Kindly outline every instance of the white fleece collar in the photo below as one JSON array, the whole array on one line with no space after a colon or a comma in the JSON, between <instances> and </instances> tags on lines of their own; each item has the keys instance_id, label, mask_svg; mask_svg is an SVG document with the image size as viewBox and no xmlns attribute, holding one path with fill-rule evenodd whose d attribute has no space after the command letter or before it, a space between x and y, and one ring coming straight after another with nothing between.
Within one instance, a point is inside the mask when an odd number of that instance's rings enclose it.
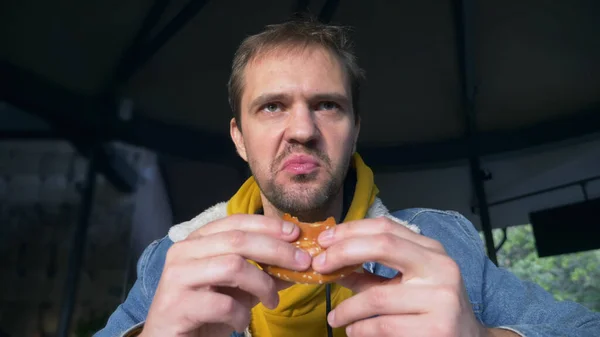
<instances>
[{"instance_id":1,"label":"white fleece collar","mask_svg":"<svg viewBox=\"0 0 600 337\"><path fill-rule=\"evenodd\" d=\"M227 216L227 202L221 202L207 209L192 219L174 226L169 231L169 238L174 242L182 241L190 234L210 222L223 218ZM392 215L379 198L375 198L373 203L367 212L366 218L375 218L384 216L408 228L416 233L421 233L418 227L403 220L397 218Z\"/></svg>"}]
</instances>

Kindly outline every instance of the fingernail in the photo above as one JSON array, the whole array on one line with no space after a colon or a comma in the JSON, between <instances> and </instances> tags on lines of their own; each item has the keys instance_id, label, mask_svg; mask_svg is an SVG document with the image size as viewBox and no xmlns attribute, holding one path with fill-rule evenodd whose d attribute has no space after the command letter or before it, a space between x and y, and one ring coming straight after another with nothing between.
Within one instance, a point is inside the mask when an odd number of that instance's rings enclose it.
<instances>
[{"instance_id":1,"label":"fingernail","mask_svg":"<svg viewBox=\"0 0 600 337\"><path fill-rule=\"evenodd\" d=\"M303 251L304 250L297 249L295 253L295 259L297 262L303 266L310 264L311 257L310 256L307 252Z\"/></svg>"},{"instance_id":2,"label":"fingernail","mask_svg":"<svg viewBox=\"0 0 600 337\"><path fill-rule=\"evenodd\" d=\"M318 239L320 240L318 241L325 242L330 241L333 237L334 233L334 229L333 228L325 231L320 234Z\"/></svg>"},{"instance_id":3,"label":"fingernail","mask_svg":"<svg viewBox=\"0 0 600 337\"><path fill-rule=\"evenodd\" d=\"M346 327L346 333L349 337L351 335L352 325L350 325Z\"/></svg>"},{"instance_id":4,"label":"fingernail","mask_svg":"<svg viewBox=\"0 0 600 337\"><path fill-rule=\"evenodd\" d=\"M294 224L290 222L284 221L282 227L282 233L288 235L292 233L295 227L295 225Z\"/></svg>"},{"instance_id":5,"label":"fingernail","mask_svg":"<svg viewBox=\"0 0 600 337\"><path fill-rule=\"evenodd\" d=\"M325 264L326 256L326 252L322 252L314 258L314 263L317 265L323 265Z\"/></svg>"}]
</instances>

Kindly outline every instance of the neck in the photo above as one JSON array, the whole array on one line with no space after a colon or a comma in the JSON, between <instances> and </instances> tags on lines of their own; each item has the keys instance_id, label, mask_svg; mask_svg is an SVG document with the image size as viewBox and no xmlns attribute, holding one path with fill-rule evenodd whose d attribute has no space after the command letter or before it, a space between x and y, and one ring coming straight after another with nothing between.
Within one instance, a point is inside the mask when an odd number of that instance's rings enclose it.
<instances>
[{"instance_id":1,"label":"neck","mask_svg":"<svg viewBox=\"0 0 600 337\"><path fill-rule=\"evenodd\" d=\"M298 214L291 214L299 219L299 221L306 222L315 222L322 221L332 216L336 219L336 223L342 222L343 202L343 193L341 190L328 204L323 206L323 207L306 212L302 212ZM266 197L261 193L264 215L268 217L278 218L282 218L284 213L270 203Z\"/></svg>"}]
</instances>

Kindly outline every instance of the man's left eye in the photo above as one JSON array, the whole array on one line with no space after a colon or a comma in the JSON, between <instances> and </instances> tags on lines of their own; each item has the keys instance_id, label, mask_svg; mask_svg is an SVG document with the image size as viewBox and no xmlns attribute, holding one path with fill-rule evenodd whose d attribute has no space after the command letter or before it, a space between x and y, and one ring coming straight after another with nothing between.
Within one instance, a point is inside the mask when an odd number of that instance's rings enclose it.
<instances>
[{"instance_id":1,"label":"man's left eye","mask_svg":"<svg viewBox=\"0 0 600 337\"><path fill-rule=\"evenodd\" d=\"M326 102L320 102L318 105L318 110L329 110L338 109L339 107L339 105L334 102L328 101L324 101Z\"/></svg>"}]
</instances>

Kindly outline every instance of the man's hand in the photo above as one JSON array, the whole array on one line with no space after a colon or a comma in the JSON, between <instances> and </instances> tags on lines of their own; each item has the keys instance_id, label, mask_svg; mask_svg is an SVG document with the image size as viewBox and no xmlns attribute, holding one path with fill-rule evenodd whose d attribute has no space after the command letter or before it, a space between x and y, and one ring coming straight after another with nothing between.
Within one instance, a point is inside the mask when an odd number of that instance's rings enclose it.
<instances>
[{"instance_id":1,"label":"man's hand","mask_svg":"<svg viewBox=\"0 0 600 337\"><path fill-rule=\"evenodd\" d=\"M356 273L339 281L340 284L353 290L356 295L339 304L328 316L328 321L332 327L347 326L346 331L349 336L434 336L438 337L451 336L488 336L489 332L476 320L464 286L460 271L456 263L447 255L443 246L437 241L415 233L387 218L359 220L343 224L321 234L318 242L328 250L313 259L313 267L317 272L326 273L342 267L363 263L367 261L375 261L399 271L398 275L390 280L367 273Z\"/></svg>"},{"instance_id":2,"label":"man's hand","mask_svg":"<svg viewBox=\"0 0 600 337\"><path fill-rule=\"evenodd\" d=\"M157 336L228 336L235 330L242 331L249 325L250 311L259 301L268 307L275 308L279 300L277 292L292 284L274 279L247 261L247 259L297 270L306 270L312 261L308 254L296 248L291 244L299 234L299 229L293 224L257 215L234 215L203 226L184 240L173 245L168 252L163 272L142 333L144 337Z\"/></svg>"}]
</instances>

